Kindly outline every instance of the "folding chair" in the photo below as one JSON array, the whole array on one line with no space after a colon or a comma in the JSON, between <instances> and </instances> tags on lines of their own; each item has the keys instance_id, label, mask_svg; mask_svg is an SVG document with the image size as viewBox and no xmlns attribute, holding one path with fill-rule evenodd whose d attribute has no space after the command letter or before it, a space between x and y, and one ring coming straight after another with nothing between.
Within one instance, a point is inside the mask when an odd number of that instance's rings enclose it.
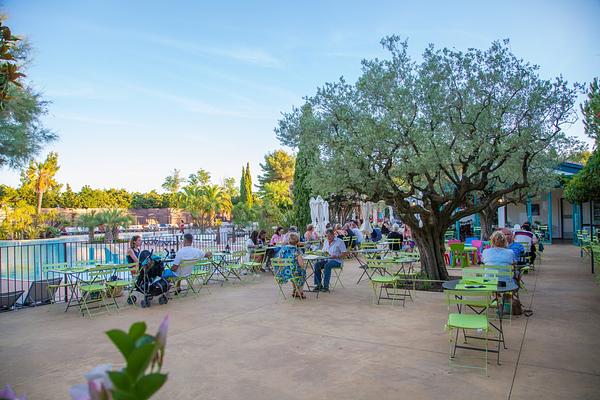
<instances>
[{"instance_id":1,"label":"folding chair","mask_svg":"<svg viewBox=\"0 0 600 400\"><path fill-rule=\"evenodd\" d=\"M81 278L77 283L77 287L80 293L79 302L80 311L84 317L86 312L91 319L92 315L89 305L96 303L99 304L91 309L101 309L103 305L107 312L110 312L108 297L109 288L107 287L106 282L109 278L114 268L100 265L96 267L90 268L87 272L87 279ZM118 306L114 297L111 297L112 302L117 310Z\"/></svg>"},{"instance_id":2,"label":"folding chair","mask_svg":"<svg viewBox=\"0 0 600 400\"><path fill-rule=\"evenodd\" d=\"M294 262L292 258L271 258L271 266L273 270L274 278L275 282L278 286L280 292L285 301L287 298L283 289L284 281L280 278L281 272L284 268L288 267L292 267ZM303 284L301 281L302 277L298 276L292 275L289 279L293 286L295 290L301 289Z\"/></svg>"},{"instance_id":3,"label":"folding chair","mask_svg":"<svg viewBox=\"0 0 600 400\"><path fill-rule=\"evenodd\" d=\"M53 282L48 285L48 290L52 303L56 303L56 294L59 290L65 288L65 294L67 290L73 286L68 282L63 280L63 275L59 271L66 269L68 265L67 262L44 264L42 264L42 274L45 275L48 280L53 280ZM60 278L59 282L54 280ZM52 278L48 277L52 274Z\"/></svg>"},{"instance_id":4,"label":"folding chair","mask_svg":"<svg viewBox=\"0 0 600 400\"><path fill-rule=\"evenodd\" d=\"M199 295L194 286L194 280L195 278L193 274L194 268L200 260L199 258L194 258L196 259L182 260L180 264L175 272L176 276L172 277L169 277L169 281L171 281L173 290L175 295L179 295L185 291L181 289L181 283L184 282L186 283L185 295L179 297L186 297L190 290L194 293L195 297Z\"/></svg>"},{"instance_id":5,"label":"folding chair","mask_svg":"<svg viewBox=\"0 0 600 400\"><path fill-rule=\"evenodd\" d=\"M264 269L264 265L266 261L266 249L260 248L248 253L249 257L249 261L243 262L242 264L248 271L252 271L255 276L260 276L261 269Z\"/></svg>"},{"instance_id":6,"label":"folding chair","mask_svg":"<svg viewBox=\"0 0 600 400\"><path fill-rule=\"evenodd\" d=\"M228 279L232 276L236 278L243 284L243 281L241 276L248 271L248 267L242 262L242 258L246 255L246 251L234 251L229 257L227 261L224 265L224 269L227 274Z\"/></svg>"},{"instance_id":7,"label":"folding chair","mask_svg":"<svg viewBox=\"0 0 600 400\"><path fill-rule=\"evenodd\" d=\"M488 348L489 333L490 327L487 314L492 298L492 292L485 290L445 290L446 300L448 308L448 319L446 325L449 335L450 346L449 351L449 366L484 369L487 376L488 371L487 367L488 363L488 352L494 352ZM485 353L484 360L484 367L455 363L456 351L458 348L467 350L482 351ZM479 339L484 340L484 347L479 347L460 345L458 343L459 331L463 331L464 343L467 344L467 338ZM468 331L485 335L483 336L473 336L465 334ZM498 340L498 349L494 351L498 353L498 362L499 364L500 342ZM458 312L452 312L451 307L456 305ZM474 314L467 313L468 309L476 310ZM456 329L456 334L453 338L452 331Z\"/></svg>"},{"instance_id":8,"label":"folding chair","mask_svg":"<svg viewBox=\"0 0 600 400\"><path fill-rule=\"evenodd\" d=\"M4 292L0 293L0 311L9 311L13 309L16 305L17 300L24 294L24 290L14 291Z\"/></svg>"},{"instance_id":9,"label":"folding chair","mask_svg":"<svg viewBox=\"0 0 600 400\"><path fill-rule=\"evenodd\" d=\"M114 298L120 290L124 290L131 289L131 287L135 285L135 281L133 277L129 271L133 268L137 268L138 264L136 263L129 263L127 264L123 264L115 265L113 268L112 274L106 282L106 286L110 289L108 292L110 296Z\"/></svg>"},{"instance_id":10,"label":"folding chair","mask_svg":"<svg viewBox=\"0 0 600 400\"><path fill-rule=\"evenodd\" d=\"M200 259L194 266L190 277L192 284L196 290L199 297L200 291L205 286L210 295L210 292L209 288L207 284L208 277L212 274L212 262L207 259Z\"/></svg>"},{"instance_id":11,"label":"folding chair","mask_svg":"<svg viewBox=\"0 0 600 400\"><path fill-rule=\"evenodd\" d=\"M339 261L340 265L336 267L332 267L331 269L334 280L333 285L329 285L331 289L336 289L338 282L342 288L344 288L343 281L342 283L341 277L343 272L344 262L342 259L336 260Z\"/></svg>"}]
</instances>

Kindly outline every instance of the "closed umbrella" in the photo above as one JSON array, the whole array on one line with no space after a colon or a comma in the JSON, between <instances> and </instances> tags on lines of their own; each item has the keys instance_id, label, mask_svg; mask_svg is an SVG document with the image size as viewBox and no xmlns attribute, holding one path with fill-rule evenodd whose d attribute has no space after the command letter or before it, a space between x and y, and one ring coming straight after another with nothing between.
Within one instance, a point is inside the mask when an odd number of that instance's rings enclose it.
<instances>
[{"instance_id":1,"label":"closed umbrella","mask_svg":"<svg viewBox=\"0 0 600 400\"><path fill-rule=\"evenodd\" d=\"M317 200L314 198L310 198L309 203L310 210L311 216L311 222L314 227L317 228Z\"/></svg>"},{"instance_id":2,"label":"closed umbrella","mask_svg":"<svg viewBox=\"0 0 600 400\"><path fill-rule=\"evenodd\" d=\"M329 205L327 201L323 201L323 211L324 225L325 229L328 223L329 225Z\"/></svg>"}]
</instances>

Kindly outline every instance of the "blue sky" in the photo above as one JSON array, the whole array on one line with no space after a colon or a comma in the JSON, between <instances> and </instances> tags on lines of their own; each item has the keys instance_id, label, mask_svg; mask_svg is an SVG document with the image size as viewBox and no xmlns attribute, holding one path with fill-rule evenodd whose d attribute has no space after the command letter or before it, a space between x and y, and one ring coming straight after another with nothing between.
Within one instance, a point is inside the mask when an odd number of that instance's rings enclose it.
<instances>
[{"instance_id":1,"label":"blue sky","mask_svg":"<svg viewBox=\"0 0 600 400\"><path fill-rule=\"evenodd\" d=\"M28 77L52 104L44 123L60 135L60 140L44 149L43 155L52 150L58 151L61 168L57 179L78 189L86 183L94 187L118 187L139 191L158 189L169 171L176 167L186 175L200 168L210 171L216 184L227 176L239 177L242 165L249 161L255 176L265 153L281 147L272 133L281 112L286 112L325 83L343 76L352 82L360 73L360 59L386 56L378 43L382 37L393 33L409 39L410 50L417 59L428 43L460 49L488 47L493 40L509 38L514 54L540 66L542 77L549 78L561 74L569 81L588 82L600 73L600 1L445 1L415 2L403 1L361 2L343 1L265 2L133 1L4 1L2 9L10 15L7 23L15 33L27 35L34 49ZM0 182L17 185L18 173L1 169ZM580 122L569 130L572 134L584 137Z\"/></svg>"}]
</instances>

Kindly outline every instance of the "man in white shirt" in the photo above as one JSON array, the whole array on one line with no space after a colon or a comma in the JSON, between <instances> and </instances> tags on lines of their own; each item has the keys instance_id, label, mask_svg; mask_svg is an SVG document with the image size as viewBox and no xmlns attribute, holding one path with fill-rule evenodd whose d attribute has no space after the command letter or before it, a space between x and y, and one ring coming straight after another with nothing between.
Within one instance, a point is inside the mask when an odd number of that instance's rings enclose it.
<instances>
[{"instance_id":1,"label":"man in white shirt","mask_svg":"<svg viewBox=\"0 0 600 400\"><path fill-rule=\"evenodd\" d=\"M193 266L187 266L184 268L180 268L181 264L186 261L204 258L212 256L211 251L205 252L197 248L192 247L193 239L193 235L187 232L184 237L183 247L178 250L175 256L172 266L164 271L163 277L167 278L174 277L182 277L190 275L193 269Z\"/></svg>"},{"instance_id":2,"label":"man in white shirt","mask_svg":"<svg viewBox=\"0 0 600 400\"><path fill-rule=\"evenodd\" d=\"M315 291L329 292L329 286L331 275L331 268L340 268L342 264L341 259L346 253L346 247L343 241L335 236L333 229L330 228L326 230L326 239L322 249L325 254L329 256L329 259L320 261L314 264L314 277ZM325 269L324 275L322 280L322 270Z\"/></svg>"}]
</instances>

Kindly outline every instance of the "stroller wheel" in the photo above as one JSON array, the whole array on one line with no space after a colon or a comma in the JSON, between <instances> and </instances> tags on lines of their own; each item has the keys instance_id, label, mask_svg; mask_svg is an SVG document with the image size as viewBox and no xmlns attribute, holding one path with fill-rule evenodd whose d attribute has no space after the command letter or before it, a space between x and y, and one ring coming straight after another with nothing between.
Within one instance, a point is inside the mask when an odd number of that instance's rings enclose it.
<instances>
[{"instance_id":1,"label":"stroller wheel","mask_svg":"<svg viewBox=\"0 0 600 400\"><path fill-rule=\"evenodd\" d=\"M150 307L150 303L147 299L143 299L140 304L142 308Z\"/></svg>"},{"instance_id":2,"label":"stroller wheel","mask_svg":"<svg viewBox=\"0 0 600 400\"><path fill-rule=\"evenodd\" d=\"M131 305L135 304L137 300L136 296L133 295L127 298L127 302L130 306Z\"/></svg>"},{"instance_id":3,"label":"stroller wheel","mask_svg":"<svg viewBox=\"0 0 600 400\"><path fill-rule=\"evenodd\" d=\"M159 299L159 304L164 305L162 304L167 304L168 302L168 301L167 297L163 295Z\"/></svg>"}]
</instances>

